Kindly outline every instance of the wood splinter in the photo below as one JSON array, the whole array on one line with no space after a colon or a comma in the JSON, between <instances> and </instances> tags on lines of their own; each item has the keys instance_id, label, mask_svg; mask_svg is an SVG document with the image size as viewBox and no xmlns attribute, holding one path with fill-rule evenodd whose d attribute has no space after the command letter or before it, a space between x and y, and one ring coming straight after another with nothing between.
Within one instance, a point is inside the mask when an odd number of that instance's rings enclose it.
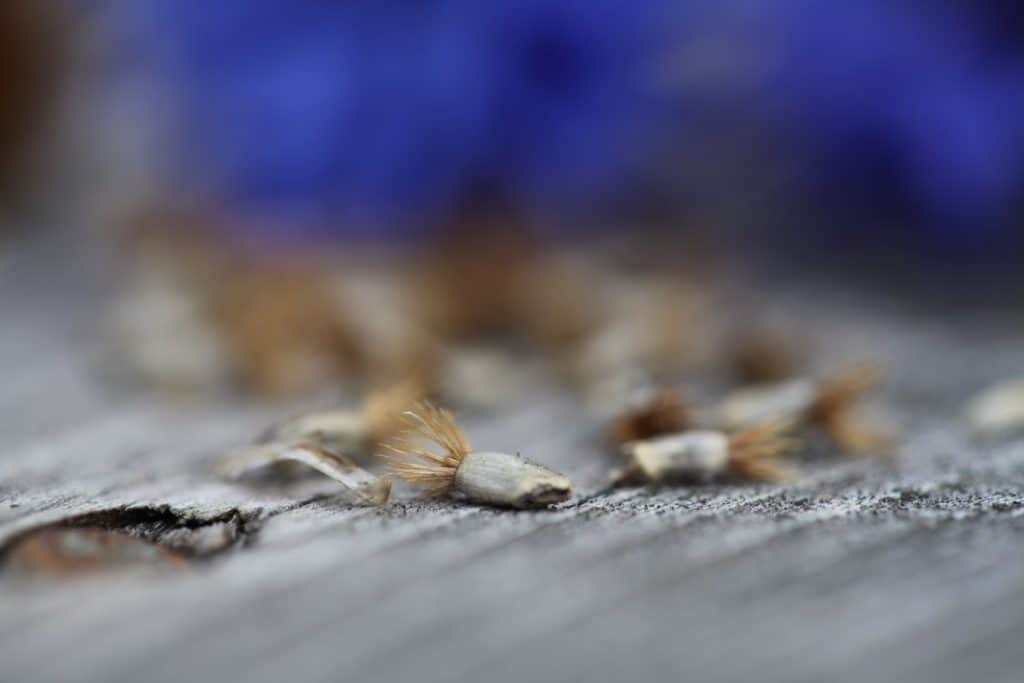
<instances>
[{"instance_id":1,"label":"wood splinter","mask_svg":"<svg viewBox=\"0 0 1024 683\"><path fill-rule=\"evenodd\" d=\"M219 468L222 475L234 479L264 468L296 464L312 468L341 484L361 505L384 505L389 498L391 483L388 479L376 476L362 468L352 459L351 455L370 452L386 438L402 428L401 413L419 395L420 384L413 380L407 380L387 390L370 395L361 410L336 410L303 414L272 427L252 446L226 459Z\"/></svg>"},{"instance_id":2,"label":"wood splinter","mask_svg":"<svg viewBox=\"0 0 1024 683\"><path fill-rule=\"evenodd\" d=\"M844 451L852 453L885 452L892 447L892 438L870 427L856 416L853 405L880 380L881 372L875 365L860 364L838 372L820 382L805 378L768 385L743 388L734 392L723 401L718 410L718 423L723 430L731 431L772 420L790 420L796 423L812 423L820 425Z\"/></svg>"},{"instance_id":3,"label":"wood splinter","mask_svg":"<svg viewBox=\"0 0 1024 683\"><path fill-rule=\"evenodd\" d=\"M566 477L516 455L496 452L473 451L464 434L456 424L450 412L422 401L413 410L403 413L408 429L384 446L390 453L380 455L388 461L389 470L396 476L422 488L431 495L458 497L470 502L523 509L544 507L567 500L571 493L571 483ZM440 446L440 453L420 445L424 440Z\"/></svg>"},{"instance_id":4,"label":"wood splinter","mask_svg":"<svg viewBox=\"0 0 1024 683\"><path fill-rule=\"evenodd\" d=\"M325 475L342 485L356 503L369 506L381 506L388 502L392 482L388 479L376 476L362 468L350 457L330 450L314 443L292 443L274 442L256 445L225 460L218 468L221 475L231 479L237 479L257 470L280 464L295 463L307 466Z\"/></svg>"},{"instance_id":5,"label":"wood splinter","mask_svg":"<svg viewBox=\"0 0 1024 683\"><path fill-rule=\"evenodd\" d=\"M786 421L772 421L731 434L710 430L695 430L623 444L622 450L627 462L625 466L612 472L612 482L616 485L650 483L669 483L677 481L706 481L725 475L732 475L743 479L775 481L791 478L796 470L779 459L782 455L796 447L799 441L787 435L793 423Z\"/></svg>"}]
</instances>

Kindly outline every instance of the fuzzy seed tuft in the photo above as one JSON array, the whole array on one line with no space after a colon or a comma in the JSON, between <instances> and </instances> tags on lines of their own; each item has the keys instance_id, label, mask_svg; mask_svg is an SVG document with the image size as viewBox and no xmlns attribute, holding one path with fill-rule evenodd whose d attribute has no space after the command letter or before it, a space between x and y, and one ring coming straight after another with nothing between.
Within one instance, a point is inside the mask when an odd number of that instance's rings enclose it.
<instances>
[{"instance_id":1,"label":"fuzzy seed tuft","mask_svg":"<svg viewBox=\"0 0 1024 683\"><path fill-rule=\"evenodd\" d=\"M413 409L402 413L406 430L393 438L383 446L389 453L380 455L388 461L388 469L394 475L413 484L421 486L431 495L442 495L448 493L454 481L456 470L469 452L470 446L464 434L457 426L451 413L426 401L420 401ZM422 445L424 441L436 444L442 452L436 452Z\"/></svg>"}]
</instances>

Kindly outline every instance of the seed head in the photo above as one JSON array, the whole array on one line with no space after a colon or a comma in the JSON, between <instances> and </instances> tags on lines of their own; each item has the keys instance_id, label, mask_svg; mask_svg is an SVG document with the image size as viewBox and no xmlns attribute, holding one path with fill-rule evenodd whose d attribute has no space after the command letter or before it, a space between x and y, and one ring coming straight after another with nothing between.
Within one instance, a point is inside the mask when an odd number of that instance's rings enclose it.
<instances>
[{"instance_id":1,"label":"seed head","mask_svg":"<svg viewBox=\"0 0 1024 683\"><path fill-rule=\"evenodd\" d=\"M459 428L448 410L441 409L426 401L421 401L412 409L401 414L407 429L383 445L389 453L381 455L388 461L389 471L399 478L422 487L431 495L443 495L451 490L457 469L470 450L470 446L464 434ZM424 441L431 442L440 447L440 453L422 446Z\"/></svg>"},{"instance_id":2,"label":"seed head","mask_svg":"<svg viewBox=\"0 0 1024 683\"><path fill-rule=\"evenodd\" d=\"M792 420L775 420L745 429L729 436L729 446L728 469L740 478L774 481L792 478L795 474L794 468L780 461L781 455L797 447L801 441L789 435L794 425Z\"/></svg>"},{"instance_id":3,"label":"seed head","mask_svg":"<svg viewBox=\"0 0 1024 683\"><path fill-rule=\"evenodd\" d=\"M621 445L626 443L684 431L690 426L690 417L682 400L678 393L667 389L663 389L655 392L643 401L629 407L614 420L606 435L609 442L613 445Z\"/></svg>"}]
</instances>

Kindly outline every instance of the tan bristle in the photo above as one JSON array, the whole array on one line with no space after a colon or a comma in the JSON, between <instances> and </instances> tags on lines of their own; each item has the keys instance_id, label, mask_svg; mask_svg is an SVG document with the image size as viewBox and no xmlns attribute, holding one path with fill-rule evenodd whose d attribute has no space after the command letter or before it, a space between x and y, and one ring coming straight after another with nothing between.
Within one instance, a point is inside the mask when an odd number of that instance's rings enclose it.
<instances>
[{"instance_id":1,"label":"tan bristle","mask_svg":"<svg viewBox=\"0 0 1024 683\"><path fill-rule=\"evenodd\" d=\"M823 424L824 428L840 447L843 451L854 454L862 454L877 453L881 455L891 455L894 444L894 440L892 436L870 427L862 420L858 419L849 411L839 411L831 414Z\"/></svg>"},{"instance_id":2,"label":"tan bristle","mask_svg":"<svg viewBox=\"0 0 1024 683\"><path fill-rule=\"evenodd\" d=\"M305 390L353 370L362 364L361 354L352 334L351 323L328 296L323 271L312 267L268 266L228 261L204 293L206 307L217 329L222 334L243 381L255 391L272 395Z\"/></svg>"},{"instance_id":3,"label":"tan bristle","mask_svg":"<svg viewBox=\"0 0 1024 683\"><path fill-rule=\"evenodd\" d=\"M737 340L732 351L732 360L734 372L741 385L781 382L794 376L798 364L791 339L780 331L769 328L760 328L749 332Z\"/></svg>"},{"instance_id":4,"label":"tan bristle","mask_svg":"<svg viewBox=\"0 0 1024 683\"><path fill-rule=\"evenodd\" d=\"M668 390L660 390L644 404L629 408L614 420L607 434L607 440L613 445L619 445L630 442L683 431L690 427L690 421L685 405L678 393Z\"/></svg>"},{"instance_id":5,"label":"tan bristle","mask_svg":"<svg viewBox=\"0 0 1024 683\"><path fill-rule=\"evenodd\" d=\"M881 380L882 372L875 364L863 363L843 370L821 382L816 400L812 410L813 419L824 428L843 450L850 453L888 452L893 444L892 438L871 428L854 416L853 404Z\"/></svg>"},{"instance_id":6,"label":"tan bristle","mask_svg":"<svg viewBox=\"0 0 1024 683\"><path fill-rule=\"evenodd\" d=\"M881 381L882 375L881 369L877 365L870 363L861 363L844 369L821 381L813 409L813 417L820 422L827 422L833 414L847 410L851 405Z\"/></svg>"},{"instance_id":7,"label":"tan bristle","mask_svg":"<svg viewBox=\"0 0 1024 683\"><path fill-rule=\"evenodd\" d=\"M422 487L430 494L439 495L446 493L453 483L456 471L470 449L469 443L455 422L450 412L425 401L420 401L413 409L402 413L407 429L383 445L389 453L380 455L387 460L390 472L401 479ZM420 445L425 441L433 442L441 448L441 454Z\"/></svg>"},{"instance_id":8,"label":"tan bristle","mask_svg":"<svg viewBox=\"0 0 1024 683\"><path fill-rule=\"evenodd\" d=\"M511 327L517 318L515 307L517 293L528 272L526 268L533 256L535 245L512 226L487 224L490 220L474 216L466 216L455 224L437 243L434 250L430 252L415 293L418 298L418 308L430 332L446 339L465 339L501 332L519 332Z\"/></svg>"},{"instance_id":9,"label":"tan bristle","mask_svg":"<svg viewBox=\"0 0 1024 683\"><path fill-rule=\"evenodd\" d=\"M774 481L792 478L797 472L792 466L779 460L782 455L795 449L801 442L789 434L795 424L789 420L776 420L748 428L729 436L729 468L732 473L742 478Z\"/></svg>"},{"instance_id":10,"label":"tan bristle","mask_svg":"<svg viewBox=\"0 0 1024 683\"><path fill-rule=\"evenodd\" d=\"M363 414L369 427L370 437L374 445L380 444L401 430L403 425L403 414L424 395L424 385L418 374L411 374L405 379L387 388L372 393L364 403Z\"/></svg>"}]
</instances>

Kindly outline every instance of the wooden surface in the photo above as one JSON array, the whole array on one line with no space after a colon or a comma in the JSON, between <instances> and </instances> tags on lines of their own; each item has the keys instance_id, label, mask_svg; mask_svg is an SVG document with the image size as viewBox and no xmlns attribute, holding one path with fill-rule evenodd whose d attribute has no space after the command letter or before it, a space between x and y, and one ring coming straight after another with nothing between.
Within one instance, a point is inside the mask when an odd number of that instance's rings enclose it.
<instances>
[{"instance_id":1,"label":"wooden surface","mask_svg":"<svg viewBox=\"0 0 1024 683\"><path fill-rule=\"evenodd\" d=\"M578 489L570 503L542 512L512 512L420 500L401 487L387 509L352 508L322 479L286 486L244 486L215 480L209 466L225 451L249 440L284 410L280 407L212 401L194 404L162 402L110 383L95 303L104 295L103 279L69 247L31 245L9 250L0 260L0 542L5 548L31 529L65 520L129 531L192 555L188 571L139 572L57 581L6 570L0 577L0 681L399 681L619 681L623 680L820 681L1021 681L1024 668L1024 441L976 441L955 421L964 397L992 381L1024 370L1024 345L1018 323L994 314L954 314L905 307L882 295L850 295L837 286L781 287L772 300L816 329L814 367L825 368L853 353L868 352L884 360L891 379L871 408L892 420L904 439L896 462L841 458L820 444L810 453L803 477L783 486L712 486L600 493L611 460L597 447L598 422L571 398L541 388L536 398L466 422L473 443L525 453L570 475ZM722 388L709 381L695 384L697 396L712 397Z\"/></svg>"}]
</instances>

